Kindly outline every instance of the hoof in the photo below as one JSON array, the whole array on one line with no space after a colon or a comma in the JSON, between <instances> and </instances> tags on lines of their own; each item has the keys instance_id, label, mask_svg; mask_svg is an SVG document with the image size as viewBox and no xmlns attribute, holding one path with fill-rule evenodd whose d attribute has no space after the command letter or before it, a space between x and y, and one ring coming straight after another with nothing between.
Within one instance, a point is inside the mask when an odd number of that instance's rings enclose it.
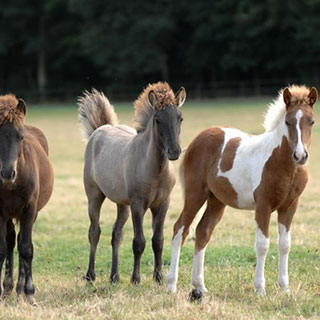
<instances>
[{"instance_id":1,"label":"hoof","mask_svg":"<svg viewBox=\"0 0 320 320\"><path fill-rule=\"evenodd\" d=\"M155 271L153 277L154 281L159 285L162 285L163 283L163 276L161 272L157 271Z\"/></svg>"},{"instance_id":2,"label":"hoof","mask_svg":"<svg viewBox=\"0 0 320 320\"><path fill-rule=\"evenodd\" d=\"M110 278L110 283L111 283L115 284L120 282L120 278L119 274L113 274L115 275L111 275Z\"/></svg>"},{"instance_id":3,"label":"hoof","mask_svg":"<svg viewBox=\"0 0 320 320\"><path fill-rule=\"evenodd\" d=\"M290 294L290 289L287 285L286 287L281 287L281 292L285 294Z\"/></svg>"},{"instance_id":4,"label":"hoof","mask_svg":"<svg viewBox=\"0 0 320 320\"><path fill-rule=\"evenodd\" d=\"M33 295L28 295L30 296L26 296L26 302L31 305L31 306L36 307L38 306L35 299Z\"/></svg>"},{"instance_id":5,"label":"hoof","mask_svg":"<svg viewBox=\"0 0 320 320\"><path fill-rule=\"evenodd\" d=\"M131 283L135 285L141 284L140 283L140 277L132 276L131 279Z\"/></svg>"},{"instance_id":6,"label":"hoof","mask_svg":"<svg viewBox=\"0 0 320 320\"><path fill-rule=\"evenodd\" d=\"M262 297L266 295L266 292L264 288L260 289L257 289L257 295L258 297Z\"/></svg>"},{"instance_id":7,"label":"hoof","mask_svg":"<svg viewBox=\"0 0 320 320\"><path fill-rule=\"evenodd\" d=\"M189 297L190 301L193 302L201 302L202 300L203 295L201 290L197 289L193 289L190 294Z\"/></svg>"},{"instance_id":8,"label":"hoof","mask_svg":"<svg viewBox=\"0 0 320 320\"><path fill-rule=\"evenodd\" d=\"M90 283L95 281L96 277L95 273L91 273L87 272L87 273L84 277L83 275L83 279L89 282L90 282Z\"/></svg>"}]
</instances>

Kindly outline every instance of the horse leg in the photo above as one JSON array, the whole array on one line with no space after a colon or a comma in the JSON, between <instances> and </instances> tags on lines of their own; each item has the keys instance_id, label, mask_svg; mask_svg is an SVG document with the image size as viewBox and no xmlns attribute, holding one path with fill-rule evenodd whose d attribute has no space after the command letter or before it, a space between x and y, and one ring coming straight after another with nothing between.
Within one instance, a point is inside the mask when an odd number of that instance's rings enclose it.
<instances>
[{"instance_id":1,"label":"horse leg","mask_svg":"<svg viewBox=\"0 0 320 320\"><path fill-rule=\"evenodd\" d=\"M101 231L99 221L100 217L100 213L101 207L105 197L99 189L95 189L92 195L88 196L88 211L90 219L90 224L89 231L88 235L90 244L90 253L88 270L85 279L90 282L95 281L96 277L95 270L95 263L96 251L100 236Z\"/></svg>"},{"instance_id":2,"label":"horse leg","mask_svg":"<svg viewBox=\"0 0 320 320\"><path fill-rule=\"evenodd\" d=\"M122 240L123 234L123 228L129 216L129 207L127 206L117 204L117 218L115 222L113 227L112 238L111 245L112 243L112 268L110 277L110 281L113 283L119 282L120 278L119 273L119 263L118 259L119 253L119 248Z\"/></svg>"},{"instance_id":3,"label":"horse leg","mask_svg":"<svg viewBox=\"0 0 320 320\"><path fill-rule=\"evenodd\" d=\"M204 260L206 247L210 239L212 233L215 227L221 219L224 213L225 205L217 199L214 195L210 195L207 202L207 207L202 218L199 223L196 229L196 234L195 251L193 263L192 278L192 285L197 289L207 292L207 290L204 284Z\"/></svg>"},{"instance_id":4,"label":"horse leg","mask_svg":"<svg viewBox=\"0 0 320 320\"><path fill-rule=\"evenodd\" d=\"M0 216L0 282L1 280L1 276L3 263L6 257L7 253L6 234L6 222L4 218ZM1 294L1 281L0 283L0 296Z\"/></svg>"},{"instance_id":5,"label":"horse leg","mask_svg":"<svg viewBox=\"0 0 320 320\"><path fill-rule=\"evenodd\" d=\"M146 209L144 207L141 201L133 202L130 204L131 209L134 232L133 246L134 258L134 266L133 273L130 281L134 284L140 284L140 263L142 254L144 250L146 241L144 236L143 227L143 220Z\"/></svg>"},{"instance_id":6,"label":"horse leg","mask_svg":"<svg viewBox=\"0 0 320 320\"><path fill-rule=\"evenodd\" d=\"M296 200L287 208L278 208L278 230L279 238L278 236L279 258L279 268L278 283L283 291L289 292L288 264L288 258L291 246L291 235L290 228L292 220L297 208L298 204L298 200Z\"/></svg>"},{"instance_id":7,"label":"horse leg","mask_svg":"<svg viewBox=\"0 0 320 320\"><path fill-rule=\"evenodd\" d=\"M195 180L195 184L191 184L192 188L191 187L189 191L186 187L185 196L185 202L183 210L180 216L174 226L174 231L172 243L172 251L171 262L169 271L168 276L168 290L174 292L176 291L176 286L178 278L178 271L181 245L182 245L189 232L189 228L197 213L208 197L208 192L204 191L202 187L197 185Z\"/></svg>"},{"instance_id":8,"label":"horse leg","mask_svg":"<svg viewBox=\"0 0 320 320\"><path fill-rule=\"evenodd\" d=\"M162 262L163 240L164 242L163 233L163 229L165 218L169 205L169 199L168 199L160 205L156 207L151 209L152 213L152 223L153 233L152 242L152 246L154 253L154 268L153 279L159 284L163 284L162 266Z\"/></svg>"},{"instance_id":9,"label":"horse leg","mask_svg":"<svg viewBox=\"0 0 320 320\"><path fill-rule=\"evenodd\" d=\"M15 245L16 236L14 224L10 218L7 222L7 233L6 237L7 249L6 263L5 276L3 283L4 293L4 295L9 295L12 291L14 285L13 278L13 263L14 257L13 253Z\"/></svg>"},{"instance_id":10,"label":"horse leg","mask_svg":"<svg viewBox=\"0 0 320 320\"><path fill-rule=\"evenodd\" d=\"M35 288L33 283L32 274L33 247L32 238L32 231L34 222L36 217L35 206L31 204L27 208L23 213L20 222L20 229L18 239L19 263L19 276L16 290L19 298L23 288L27 301L31 304L35 304L34 298Z\"/></svg>"},{"instance_id":11,"label":"horse leg","mask_svg":"<svg viewBox=\"0 0 320 320\"><path fill-rule=\"evenodd\" d=\"M272 210L265 204L256 207L255 214L255 218L257 223L256 238L256 256L257 258L255 274L255 285L258 295L265 295L265 279L264 272L266 256L269 249L269 224Z\"/></svg>"}]
</instances>

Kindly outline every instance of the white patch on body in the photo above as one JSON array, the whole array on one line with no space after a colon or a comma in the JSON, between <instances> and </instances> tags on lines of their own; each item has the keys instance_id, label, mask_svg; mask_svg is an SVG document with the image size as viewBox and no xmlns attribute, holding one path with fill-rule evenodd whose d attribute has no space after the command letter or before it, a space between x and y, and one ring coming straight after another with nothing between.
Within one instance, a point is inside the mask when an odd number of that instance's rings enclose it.
<instances>
[{"instance_id":1,"label":"white patch on body","mask_svg":"<svg viewBox=\"0 0 320 320\"><path fill-rule=\"evenodd\" d=\"M258 295L262 295L265 294L265 278L264 274L265 262L267 254L269 247L269 238L266 238L265 236L259 228L257 228L256 235L256 254L257 260L256 264L255 281L255 285Z\"/></svg>"},{"instance_id":2,"label":"white patch on body","mask_svg":"<svg viewBox=\"0 0 320 320\"><path fill-rule=\"evenodd\" d=\"M297 139L297 144L295 150L297 156L299 160L305 157L305 150L302 141L300 125L300 121L303 115L303 114L302 110L298 110L295 117L296 117L297 121L296 126L298 141Z\"/></svg>"},{"instance_id":3,"label":"white patch on body","mask_svg":"<svg viewBox=\"0 0 320 320\"><path fill-rule=\"evenodd\" d=\"M195 253L193 261L192 276L192 285L197 289L199 289L204 292L208 292L204 284L204 260L206 247Z\"/></svg>"},{"instance_id":4,"label":"white patch on body","mask_svg":"<svg viewBox=\"0 0 320 320\"><path fill-rule=\"evenodd\" d=\"M288 130L284 123L272 131L269 131L259 135L253 136L236 129L226 128L220 128L225 132L225 137L221 155L222 155L226 145L231 139L240 137L241 139L240 144L237 149L233 163L233 167L228 171L222 173L220 166L221 158L218 164L218 171L217 175L227 178L237 194L237 200L238 208L251 210L255 209L254 192L260 184L263 170L265 164L271 156L274 149L281 145L283 135L284 136L288 137Z\"/></svg>"},{"instance_id":5,"label":"white patch on body","mask_svg":"<svg viewBox=\"0 0 320 320\"><path fill-rule=\"evenodd\" d=\"M168 291L175 292L176 292L176 289L178 277L178 271L179 265L180 251L182 240L182 234L184 229L183 225L178 231L175 236L172 242L172 251L171 262L169 271L168 276Z\"/></svg>"},{"instance_id":6,"label":"white patch on body","mask_svg":"<svg viewBox=\"0 0 320 320\"><path fill-rule=\"evenodd\" d=\"M288 232L285 226L279 222L278 227L278 232L279 236L278 240L279 252L279 271L278 282L283 291L288 291L289 289L288 266L288 258L290 250L291 244L291 236L290 229Z\"/></svg>"}]
</instances>

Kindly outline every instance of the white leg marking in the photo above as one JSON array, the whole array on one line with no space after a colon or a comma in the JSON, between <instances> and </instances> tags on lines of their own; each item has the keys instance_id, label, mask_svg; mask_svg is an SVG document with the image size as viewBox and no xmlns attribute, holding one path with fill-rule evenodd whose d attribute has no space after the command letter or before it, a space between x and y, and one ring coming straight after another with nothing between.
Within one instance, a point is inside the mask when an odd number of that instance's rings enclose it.
<instances>
[{"instance_id":1,"label":"white leg marking","mask_svg":"<svg viewBox=\"0 0 320 320\"><path fill-rule=\"evenodd\" d=\"M301 132L300 125L300 121L303 115L303 114L302 110L298 110L296 114L297 123L296 124L297 135L298 139L297 144L295 150L297 156L299 160L303 159L305 155L305 149L302 142Z\"/></svg>"},{"instance_id":2,"label":"white leg marking","mask_svg":"<svg viewBox=\"0 0 320 320\"><path fill-rule=\"evenodd\" d=\"M172 250L171 263L168 275L168 290L172 292L176 292L176 288L178 277L178 271L179 263L180 251L182 239L182 234L184 229L183 225L178 231L174 238L172 242Z\"/></svg>"},{"instance_id":3,"label":"white leg marking","mask_svg":"<svg viewBox=\"0 0 320 320\"><path fill-rule=\"evenodd\" d=\"M204 284L204 260L206 247L195 253L193 261L192 278L192 285L197 289L199 289L204 292L208 292Z\"/></svg>"},{"instance_id":4,"label":"white leg marking","mask_svg":"<svg viewBox=\"0 0 320 320\"><path fill-rule=\"evenodd\" d=\"M289 292L288 264L288 256L290 251L291 243L291 235L290 231L291 230L287 231L285 226L284 225L279 223L278 225L279 239L278 237L279 255L279 271L278 282L283 291Z\"/></svg>"},{"instance_id":5,"label":"white leg marking","mask_svg":"<svg viewBox=\"0 0 320 320\"><path fill-rule=\"evenodd\" d=\"M256 253L257 259L256 268L255 281L255 285L258 295L264 295L265 293L265 283L264 270L266 257L269 247L269 238L266 238L262 232L259 228L257 228L256 235Z\"/></svg>"}]
</instances>

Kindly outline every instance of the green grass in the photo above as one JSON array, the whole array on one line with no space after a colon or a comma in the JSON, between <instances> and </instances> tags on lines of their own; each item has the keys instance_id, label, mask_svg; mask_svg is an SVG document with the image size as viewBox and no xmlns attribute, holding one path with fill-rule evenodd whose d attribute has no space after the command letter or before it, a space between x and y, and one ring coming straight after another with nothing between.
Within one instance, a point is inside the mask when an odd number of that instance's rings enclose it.
<instances>
[{"instance_id":1,"label":"green grass","mask_svg":"<svg viewBox=\"0 0 320 320\"><path fill-rule=\"evenodd\" d=\"M112 225L115 219L115 205L107 200L104 204L101 215L102 232L98 248L96 263L97 280L94 286L87 285L82 279L87 269L89 247L87 236L89 221L87 214L87 202L82 183L83 155L86 144L81 140L75 105L48 105L29 108L27 122L39 126L47 135L50 146L50 156L55 170L55 186L53 195L49 203L39 215L33 234L35 253L33 267L38 307L34 308L22 302L17 303L15 294L0 303L0 319L199 319L223 318L228 319L283 319L320 318L319 231L320 185L320 128L317 124L314 129L310 163L310 178L292 227L292 249L289 260L291 291L289 295L281 293L276 283L278 258L277 250L276 215L271 218L271 244L266 264L266 284L267 296L260 298L256 296L253 283L255 263L254 241L255 237L255 225L252 212L228 208L222 220L215 230L207 250L205 262L205 281L209 291L201 304L189 303L188 298L191 287L190 283L194 243L190 236L182 248L177 295L167 293L166 286L159 287L152 282L153 262L151 243L152 234L150 214L146 213L144 226L147 244L141 263L142 285L132 287L130 280L133 262L132 243L132 224L130 219L126 225L124 238L120 251L120 268L121 282L117 285L110 285L108 279L111 267L111 237ZM184 117L181 140L184 147L204 128L214 125L227 125L236 127L254 134L262 132L263 114L266 110L267 100L223 99L214 101L196 101L186 104L182 109ZM171 202L165 225L164 272L166 277L170 263L172 228L182 208L181 188L178 182L172 193ZM132 124L133 109L130 103L114 104L121 123ZM17 275L17 262L16 258L15 279ZM320 118L316 107L317 118Z\"/></svg>"}]
</instances>

